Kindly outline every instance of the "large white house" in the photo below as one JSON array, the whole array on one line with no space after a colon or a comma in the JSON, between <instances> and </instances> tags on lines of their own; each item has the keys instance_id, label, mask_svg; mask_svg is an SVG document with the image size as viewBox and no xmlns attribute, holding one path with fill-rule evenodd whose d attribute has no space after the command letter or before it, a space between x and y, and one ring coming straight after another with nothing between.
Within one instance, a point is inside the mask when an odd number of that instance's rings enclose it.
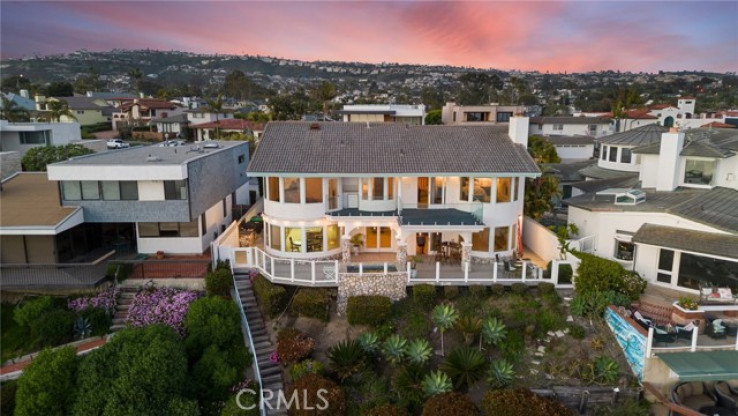
<instances>
[{"instance_id":1,"label":"large white house","mask_svg":"<svg viewBox=\"0 0 738 416\"><path fill-rule=\"evenodd\" d=\"M422 104L417 105L407 104L357 104L355 105L344 105L342 110L338 112L342 117L344 122L396 122L415 125L425 125L426 106Z\"/></svg>"},{"instance_id":2,"label":"large white house","mask_svg":"<svg viewBox=\"0 0 738 416\"><path fill-rule=\"evenodd\" d=\"M4 152L11 151L17 151L22 155L30 149L34 147L54 145L57 146L64 145L81 140L81 135L80 124L74 122L68 123L28 122L10 123L5 120L0 120L0 151Z\"/></svg>"},{"instance_id":3,"label":"large white house","mask_svg":"<svg viewBox=\"0 0 738 416\"><path fill-rule=\"evenodd\" d=\"M580 236L590 239L595 254L621 262L626 268L636 270L651 283L685 291L695 291L704 286L728 286L738 290L738 167L738 133L733 129L695 129L684 132L677 131L663 132L655 141L651 134L656 126L648 126L648 139L643 140L644 144L631 148L634 142L611 141L601 150L610 170L635 171L641 186L616 186L567 199L569 207L568 221L579 226ZM629 149L630 161L623 161L624 149ZM642 131L643 139L647 131Z\"/></svg>"},{"instance_id":4,"label":"large white house","mask_svg":"<svg viewBox=\"0 0 738 416\"><path fill-rule=\"evenodd\" d=\"M597 138L614 133L613 132L610 119L603 117L586 117L559 116L555 117L532 117L530 120L530 134L539 135L574 136L592 136Z\"/></svg>"},{"instance_id":5,"label":"large white house","mask_svg":"<svg viewBox=\"0 0 738 416\"><path fill-rule=\"evenodd\" d=\"M314 259L342 256L346 261L351 255L352 237L361 233L360 252L396 253L398 262L403 265L408 255L435 253L444 242L460 245L463 260L486 260L501 256L509 256L517 249L519 228L523 212L524 180L541 174L526 150L528 135L528 117L511 117L509 126L415 126L392 123L330 123L274 122L268 124L259 146L249 166L249 175L263 178L266 190L263 212L266 252L279 258Z\"/></svg>"}]
</instances>

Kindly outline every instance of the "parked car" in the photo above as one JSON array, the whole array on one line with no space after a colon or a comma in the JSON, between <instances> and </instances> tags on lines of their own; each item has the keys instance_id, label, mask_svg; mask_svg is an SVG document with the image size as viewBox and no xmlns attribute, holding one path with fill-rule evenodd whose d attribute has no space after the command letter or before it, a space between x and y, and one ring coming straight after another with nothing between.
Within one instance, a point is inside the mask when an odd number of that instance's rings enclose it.
<instances>
[{"instance_id":1,"label":"parked car","mask_svg":"<svg viewBox=\"0 0 738 416\"><path fill-rule=\"evenodd\" d=\"M109 149L113 149L130 148L130 143L126 142L121 139L111 139L107 141L107 148Z\"/></svg>"},{"instance_id":2,"label":"parked car","mask_svg":"<svg viewBox=\"0 0 738 416\"><path fill-rule=\"evenodd\" d=\"M186 145L184 140L168 140L163 142L158 146L161 147L175 147L182 146Z\"/></svg>"}]
</instances>

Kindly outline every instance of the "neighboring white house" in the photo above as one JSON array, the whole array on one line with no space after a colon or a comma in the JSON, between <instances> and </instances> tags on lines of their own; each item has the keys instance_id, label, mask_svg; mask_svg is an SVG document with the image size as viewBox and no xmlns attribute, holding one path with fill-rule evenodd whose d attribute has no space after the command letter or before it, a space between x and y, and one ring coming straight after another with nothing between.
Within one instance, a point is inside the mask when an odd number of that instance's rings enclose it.
<instances>
[{"instance_id":1,"label":"neighboring white house","mask_svg":"<svg viewBox=\"0 0 738 416\"><path fill-rule=\"evenodd\" d=\"M130 126L147 126L152 119L170 117L184 112L183 108L174 103L165 100L140 98L131 100L129 99L119 100L119 106L113 114L112 123L112 127L115 131L121 127Z\"/></svg>"},{"instance_id":2,"label":"neighboring white house","mask_svg":"<svg viewBox=\"0 0 738 416\"><path fill-rule=\"evenodd\" d=\"M232 111L227 111L215 112L210 109L206 106L201 106L195 109L185 110L184 112L187 116L189 123L194 125L199 124L213 122L217 120L222 120L235 118Z\"/></svg>"},{"instance_id":3,"label":"neighboring white house","mask_svg":"<svg viewBox=\"0 0 738 416\"><path fill-rule=\"evenodd\" d=\"M567 199L569 207L568 222L578 226L580 235L593 240L594 253L602 257L613 259L638 272L651 283L694 293L702 286L729 286L738 291L738 181L738 132L734 129L697 129L684 132L663 132L655 142L644 134L640 141L646 144L633 148L631 153L637 163L627 163L622 160L622 149L635 143L636 137L631 135L632 141L609 141L607 150L603 147L603 154L609 168L626 169L637 168L640 185L619 185ZM613 147L617 156L612 162L610 156Z\"/></svg>"},{"instance_id":4,"label":"neighboring white house","mask_svg":"<svg viewBox=\"0 0 738 416\"><path fill-rule=\"evenodd\" d=\"M494 125L502 123L508 123L511 117L516 114L523 114L525 110L525 106L491 104L487 105L467 106L459 105L454 102L447 102L442 109L442 121L444 125Z\"/></svg>"},{"instance_id":5,"label":"neighboring white house","mask_svg":"<svg viewBox=\"0 0 738 416\"><path fill-rule=\"evenodd\" d=\"M535 135L543 135L550 136L554 135L565 136L592 136L597 138L614 133L611 129L611 121L609 118L593 117L532 117L530 120L530 134Z\"/></svg>"},{"instance_id":6,"label":"neighboring white house","mask_svg":"<svg viewBox=\"0 0 738 416\"><path fill-rule=\"evenodd\" d=\"M10 123L5 120L0 120L0 151L18 151L22 155L31 148L40 146L55 145L55 146L68 144L72 142L81 140L81 132L79 123L48 123L28 122Z\"/></svg>"},{"instance_id":7,"label":"neighboring white house","mask_svg":"<svg viewBox=\"0 0 738 416\"><path fill-rule=\"evenodd\" d=\"M417 105L397 104L358 104L356 105L344 105L342 110L337 113L342 114L344 122L396 122L414 125L425 125L426 106L422 104Z\"/></svg>"},{"instance_id":8,"label":"neighboring white house","mask_svg":"<svg viewBox=\"0 0 738 416\"><path fill-rule=\"evenodd\" d=\"M567 163L588 160L595 156L595 138L591 136L564 136L552 135L546 137L554 146L558 155L561 159L563 163Z\"/></svg>"},{"instance_id":9,"label":"neighboring white house","mask_svg":"<svg viewBox=\"0 0 738 416\"><path fill-rule=\"evenodd\" d=\"M215 121L198 124L191 124L189 127L195 131L195 138L197 141L210 140L216 140L219 134L223 137L233 133L246 134L253 136L258 141L263 133L264 128L263 124L248 120L232 118L228 118Z\"/></svg>"},{"instance_id":10,"label":"neighboring white house","mask_svg":"<svg viewBox=\"0 0 738 416\"><path fill-rule=\"evenodd\" d=\"M498 256L510 256L518 248L519 224L522 218L525 178L540 176L539 170L527 151L528 117L512 117L508 126L416 126L393 123L328 123L272 122L268 124L258 149L249 166L249 175L264 178L265 190L264 215L265 251L279 258L316 259L343 255L346 261L350 256L350 238L362 234L361 252L392 253L404 265L407 255L436 253L444 242L460 244L462 259L488 261Z\"/></svg>"},{"instance_id":11,"label":"neighboring white house","mask_svg":"<svg viewBox=\"0 0 738 416\"><path fill-rule=\"evenodd\" d=\"M190 123L186 113L182 113L176 115L152 119L151 123L156 125L157 131L165 134L166 138L176 137L180 136L184 129Z\"/></svg>"}]
</instances>

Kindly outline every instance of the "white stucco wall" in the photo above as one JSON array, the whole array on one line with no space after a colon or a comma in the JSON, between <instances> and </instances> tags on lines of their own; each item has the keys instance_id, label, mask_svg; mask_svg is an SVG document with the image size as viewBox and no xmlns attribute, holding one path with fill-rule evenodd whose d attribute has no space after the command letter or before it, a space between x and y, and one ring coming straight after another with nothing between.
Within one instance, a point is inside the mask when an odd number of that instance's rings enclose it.
<instances>
[{"instance_id":1,"label":"white stucco wall","mask_svg":"<svg viewBox=\"0 0 738 416\"><path fill-rule=\"evenodd\" d=\"M593 157L594 151L594 144L589 144L585 145L557 145L555 146L557 154L563 161L570 161L587 160Z\"/></svg>"}]
</instances>

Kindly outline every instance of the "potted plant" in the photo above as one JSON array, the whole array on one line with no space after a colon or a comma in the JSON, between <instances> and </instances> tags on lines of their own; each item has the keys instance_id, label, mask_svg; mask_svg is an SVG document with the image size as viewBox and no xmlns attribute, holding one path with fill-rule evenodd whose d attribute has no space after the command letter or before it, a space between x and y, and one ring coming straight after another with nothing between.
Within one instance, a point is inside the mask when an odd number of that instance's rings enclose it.
<instances>
[{"instance_id":1,"label":"potted plant","mask_svg":"<svg viewBox=\"0 0 738 416\"><path fill-rule=\"evenodd\" d=\"M353 249L353 253L357 255L359 251L363 245L363 234L359 233L354 235L353 235L350 240L351 245L352 243Z\"/></svg>"},{"instance_id":2,"label":"potted plant","mask_svg":"<svg viewBox=\"0 0 738 416\"><path fill-rule=\"evenodd\" d=\"M159 250L159 251L156 252L155 258L159 260L164 259L164 251Z\"/></svg>"},{"instance_id":3,"label":"potted plant","mask_svg":"<svg viewBox=\"0 0 738 416\"><path fill-rule=\"evenodd\" d=\"M679 306L686 310L691 310L689 311L697 310L698 308L698 303L694 300L688 297L681 297L678 303Z\"/></svg>"}]
</instances>

